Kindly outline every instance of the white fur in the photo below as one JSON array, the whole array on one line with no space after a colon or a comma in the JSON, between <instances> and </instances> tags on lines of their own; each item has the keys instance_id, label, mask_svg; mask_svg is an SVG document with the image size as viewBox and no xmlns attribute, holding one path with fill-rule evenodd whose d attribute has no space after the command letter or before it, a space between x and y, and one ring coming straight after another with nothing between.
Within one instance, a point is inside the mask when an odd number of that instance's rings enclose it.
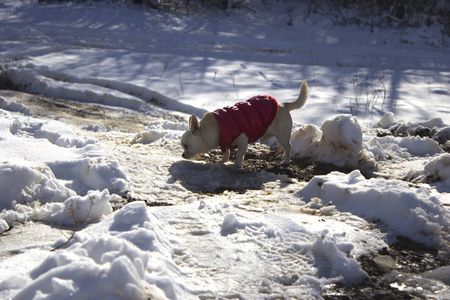
<instances>
[{"instance_id":1,"label":"white fur","mask_svg":"<svg viewBox=\"0 0 450 300\"><path fill-rule=\"evenodd\" d=\"M181 144L184 150L182 157L188 159L192 158L199 154L206 153L212 150L220 147L221 135L221 128L219 123L211 112L207 112L199 122L196 116L192 115L189 120L189 129L183 135L181 139ZM268 128L265 133L260 139L261 142L265 142L270 138L275 136L280 144L279 151L284 149L285 155L283 164L289 164L291 149L290 139L292 128L292 119L290 114L290 110L299 109L306 104L308 97L308 87L305 81L301 86L299 97L295 101L289 102L279 103L279 109L272 123ZM237 155L234 165L241 168L248 145L248 137L243 133L233 141L232 145L237 147ZM229 148L223 155L221 163L227 162L229 158Z\"/></svg>"}]
</instances>

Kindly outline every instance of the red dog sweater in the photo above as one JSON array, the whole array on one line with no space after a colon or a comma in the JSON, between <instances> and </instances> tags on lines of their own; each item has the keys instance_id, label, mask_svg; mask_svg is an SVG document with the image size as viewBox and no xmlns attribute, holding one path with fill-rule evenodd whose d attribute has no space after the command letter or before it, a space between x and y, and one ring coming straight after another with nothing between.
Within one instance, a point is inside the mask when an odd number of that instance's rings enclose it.
<instances>
[{"instance_id":1,"label":"red dog sweater","mask_svg":"<svg viewBox=\"0 0 450 300\"><path fill-rule=\"evenodd\" d=\"M219 109L212 112L215 116L221 127L221 142L220 146L223 153L228 149L232 148L232 143L241 133L245 133L250 143L256 142L262 136L273 121L279 108L278 102L273 97L264 95L265 96L256 96L251 98L245 102L236 103L234 106L230 106Z\"/></svg>"}]
</instances>

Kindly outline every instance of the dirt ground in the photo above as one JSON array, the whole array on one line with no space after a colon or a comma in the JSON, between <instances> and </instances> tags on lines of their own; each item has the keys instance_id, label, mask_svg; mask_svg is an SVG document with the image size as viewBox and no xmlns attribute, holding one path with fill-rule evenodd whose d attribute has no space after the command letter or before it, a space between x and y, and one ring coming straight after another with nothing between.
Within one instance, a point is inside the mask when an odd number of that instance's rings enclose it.
<instances>
[{"instance_id":1,"label":"dirt ground","mask_svg":"<svg viewBox=\"0 0 450 300\"><path fill-rule=\"evenodd\" d=\"M440 258L436 249L428 248L402 237L398 237L397 242L390 244L389 248L381 250L378 254L371 257L360 257L359 261L362 267L370 276L370 281L358 286L348 286L336 284L332 284L326 287L322 295L324 299L422 299L414 294L399 289L395 284L401 276L413 276L438 267L450 264L450 258ZM142 130L154 119L151 115L113 108L96 104L82 103L27 94L14 91L0 90L0 96L23 104L27 109L22 113L45 119L57 119L69 125L72 124L79 127L91 124L101 124L105 126L110 126L121 132L126 140ZM286 166L281 165L283 158L274 151L263 145L251 145L246 155L243 167L251 171L259 171L263 170L279 174L284 174L301 182L307 182L317 175L324 175L334 171L349 173L352 169L340 168L333 165L320 163L305 159L294 159L290 165ZM210 162L216 162L220 160L221 154L218 150L205 155L199 156L195 159ZM376 261L379 256L392 258L395 262L395 268L385 268ZM400 170L401 166L392 166L393 162L389 162L390 169L386 168L380 171L381 176L395 178L397 173L390 171L394 169ZM147 153L136 148L135 156L122 158L123 161L137 160L147 155ZM149 206L172 205L166 201L147 201ZM165 118L174 120L181 117L168 111ZM129 201L137 200L129 198L115 208L118 209ZM376 176L376 174L363 174L367 177ZM123 146L130 147L125 141ZM139 181L139 177L130 179ZM216 193L223 193L219 189Z\"/></svg>"}]
</instances>

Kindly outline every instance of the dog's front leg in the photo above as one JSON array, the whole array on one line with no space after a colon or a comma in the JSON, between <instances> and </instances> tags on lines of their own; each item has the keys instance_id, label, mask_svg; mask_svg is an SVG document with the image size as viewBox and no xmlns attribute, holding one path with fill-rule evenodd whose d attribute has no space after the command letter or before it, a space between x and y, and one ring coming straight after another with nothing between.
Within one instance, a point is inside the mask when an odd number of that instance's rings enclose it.
<instances>
[{"instance_id":1,"label":"dog's front leg","mask_svg":"<svg viewBox=\"0 0 450 300\"><path fill-rule=\"evenodd\" d=\"M237 152L236 159L234 163L235 166L239 168L242 166L242 163L244 159L245 154L247 150L248 144L248 137L243 133L238 136L233 143L233 145L236 145L238 149Z\"/></svg>"},{"instance_id":2,"label":"dog's front leg","mask_svg":"<svg viewBox=\"0 0 450 300\"><path fill-rule=\"evenodd\" d=\"M223 154L222 158L220 162L222 164L226 163L229 159L230 153L230 149L226 149L224 153Z\"/></svg>"}]
</instances>

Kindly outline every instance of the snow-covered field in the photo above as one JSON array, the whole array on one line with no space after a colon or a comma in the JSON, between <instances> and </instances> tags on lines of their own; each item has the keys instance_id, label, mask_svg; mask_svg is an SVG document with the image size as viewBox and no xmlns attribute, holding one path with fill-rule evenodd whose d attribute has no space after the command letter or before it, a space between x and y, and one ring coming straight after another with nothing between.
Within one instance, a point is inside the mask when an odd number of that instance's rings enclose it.
<instances>
[{"instance_id":1,"label":"snow-covered field","mask_svg":"<svg viewBox=\"0 0 450 300\"><path fill-rule=\"evenodd\" d=\"M252 9L200 12L188 15L149 10L112 1L54 4L8 0L0 3L0 85L40 96L0 90L0 299L278 299L283 298L322 299L324 291L337 284L352 285L367 284L369 277L358 258L369 255L389 270L391 287L407 294L435 299L450 299L449 265L420 274L407 274L394 265L397 258L379 254L400 236L437 250L439 260L450 257L450 58L447 38L435 26L410 29L377 29L372 33L365 28L335 26L325 16L305 15L302 5L292 7L284 2L253 1ZM294 113L293 156L353 169L349 174L332 172L305 182L269 172L236 169L231 165L182 160L179 139L187 127L188 115L202 113L260 94L269 94L281 101L294 100L304 79L311 88L308 106ZM287 10L292 16L292 26L287 26Z\"/></svg>"}]
</instances>

